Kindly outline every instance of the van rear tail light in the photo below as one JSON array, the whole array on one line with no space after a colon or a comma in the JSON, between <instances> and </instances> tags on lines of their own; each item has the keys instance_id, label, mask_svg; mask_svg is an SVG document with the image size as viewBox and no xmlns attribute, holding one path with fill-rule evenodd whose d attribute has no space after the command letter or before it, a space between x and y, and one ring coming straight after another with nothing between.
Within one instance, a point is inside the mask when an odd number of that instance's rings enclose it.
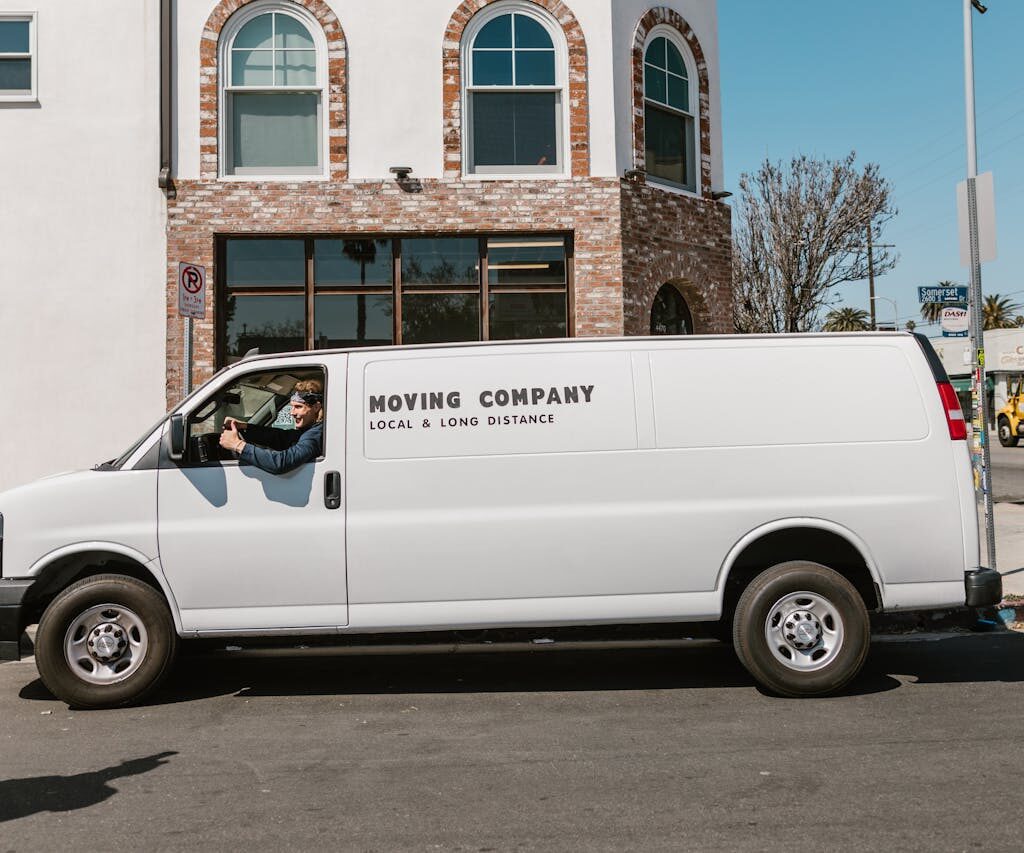
<instances>
[{"instance_id":1,"label":"van rear tail light","mask_svg":"<svg viewBox=\"0 0 1024 853\"><path fill-rule=\"evenodd\" d=\"M966 422L955 391L949 382L938 382L937 386L944 408L951 440L966 440L967 436Z\"/></svg>"}]
</instances>

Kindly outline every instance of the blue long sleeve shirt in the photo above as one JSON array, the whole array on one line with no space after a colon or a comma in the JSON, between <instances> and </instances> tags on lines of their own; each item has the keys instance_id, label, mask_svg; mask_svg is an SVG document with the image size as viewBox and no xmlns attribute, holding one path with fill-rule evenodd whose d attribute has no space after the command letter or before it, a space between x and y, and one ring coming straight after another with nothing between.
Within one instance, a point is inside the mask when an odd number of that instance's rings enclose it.
<instances>
[{"instance_id":1,"label":"blue long sleeve shirt","mask_svg":"<svg viewBox=\"0 0 1024 853\"><path fill-rule=\"evenodd\" d=\"M286 473L306 463L314 461L323 453L323 423L318 423L303 430L282 430L249 426L243 433L246 443L239 457L241 464L253 465L269 473L276 474ZM272 448L258 446L250 441L262 444L272 444Z\"/></svg>"}]
</instances>

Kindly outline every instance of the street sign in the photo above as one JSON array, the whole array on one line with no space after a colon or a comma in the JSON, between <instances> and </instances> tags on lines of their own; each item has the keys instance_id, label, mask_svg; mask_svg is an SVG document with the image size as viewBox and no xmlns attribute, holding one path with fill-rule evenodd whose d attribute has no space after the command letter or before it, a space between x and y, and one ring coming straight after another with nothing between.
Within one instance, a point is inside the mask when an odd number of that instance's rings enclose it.
<instances>
[{"instance_id":1,"label":"street sign","mask_svg":"<svg viewBox=\"0 0 1024 853\"><path fill-rule=\"evenodd\" d=\"M993 173L987 172L975 177L975 190L977 215L979 263L984 263L997 258ZM967 180L957 184L958 230L961 266L970 267L971 263L969 221L968 223L968 191Z\"/></svg>"},{"instance_id":2,"label":"street sign","mask_svg":"<svg viewBox=\"0 0 1024 853\"><path fill-rule=\"evenodd\" d=\"M952 286L948 287L936 286L918 286L919 303L968 303L968 286Z\"/></svg>"},{"instance_id":3,"label":"street sign","mask_svg":"<svg viewBox=\"0 0 1024 853\"><path fill-rule=\"evenodd\" d=\"M203 266L181 262L178 268L178 308L180 316L190 318L203 319L205 315L206 271Z\"/></svg>"},{"instance_id":4,"label":"street sign","mask_svg":"<svg viewBox=\"0 0 1024 853\"><path fill-rule=\"evenodd\" d=\"M940 318L943 337L967 337L969 332L969 309L961 306L946 306L941 311Z\"/></svg>"}]
</instances>

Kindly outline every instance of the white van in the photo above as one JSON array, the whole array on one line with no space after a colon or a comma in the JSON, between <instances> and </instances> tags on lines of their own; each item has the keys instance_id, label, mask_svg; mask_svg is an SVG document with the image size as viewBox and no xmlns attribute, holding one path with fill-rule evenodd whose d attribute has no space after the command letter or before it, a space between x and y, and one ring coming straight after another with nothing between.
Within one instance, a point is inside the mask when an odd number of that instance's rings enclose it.
<instances>
[{"instance_id":1,"label":"white van","mask_svg":"<svg viewBox=\"0 0 1024 853\"><path fill-rule=\"evenodd\" d=\"M48 478L0 495L0 651L15 658L22 629L37 620L36 660L43 682L62 700L79 707L115 706L137 700L155 686L171 665L180 639L336 635L340 644L381 634L479 629L672 623L718 622L752 676L770 691L789 696L821 695L844 686L859 672L869 647L869 612L988 605L1000 600L1000 575L980 567L975 497L961 409L940 363L925 338L899 333L568 340L325 351L249 358L219 372L117 459L91 470ZM323 453L288 474L273 474L239 462L217 442L226 417L286 429L289 394L299 380L324 382Z\"/></svg>"}]
</instances>

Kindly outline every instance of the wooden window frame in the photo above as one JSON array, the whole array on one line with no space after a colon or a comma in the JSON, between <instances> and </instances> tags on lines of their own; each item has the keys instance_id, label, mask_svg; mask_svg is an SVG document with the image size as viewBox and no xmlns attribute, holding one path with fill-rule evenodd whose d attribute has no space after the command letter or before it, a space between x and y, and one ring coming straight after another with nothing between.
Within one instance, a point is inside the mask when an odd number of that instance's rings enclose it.
<instances>
[{"instance_id":1,"label":"wooden window frame","mask_svg":"<svg viewBox=\"0 0 1024 853\"><path fill-rule=\"evenodd\" d=\"M490 340L490 294L495 293L564 293L566 308L566 338L575 337L575 286L574 235L570 232L474 232L409 232L398 235L371 233L225 233L214 236L215 296L214 349L217 369L228 364L227 341L227 300L229 296L302 296L305 301L305 350L321 352L315 349L315 296L326 293L357 295L391 296L393 308L392 345L402 345L402 294L430 295L445 294L477 294L481 300L479 316L478 341ZM446 238L476 239L478 246L478 285L474 288L463 284L447 286L435 285L405 289L402 285L402 240ZM302 240L304 244L304 261L305 279L303 284L290 287L228 287L226 277L227 246L230 241L261 240ZM525 240L547 238L563 240L565 262L565 283L556 285L489 284L488 239L520 237ZM390 240L392 253L392 284L371 286L317 285L315 278L315 240Z\"/></svg>"}]
</instances>

